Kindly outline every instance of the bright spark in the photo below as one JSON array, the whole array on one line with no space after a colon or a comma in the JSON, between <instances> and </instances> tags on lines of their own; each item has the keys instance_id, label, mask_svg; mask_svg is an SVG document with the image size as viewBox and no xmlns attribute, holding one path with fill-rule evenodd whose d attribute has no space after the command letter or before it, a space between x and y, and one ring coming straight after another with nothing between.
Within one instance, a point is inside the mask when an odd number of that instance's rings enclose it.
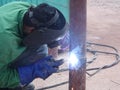
<instances>
[{"instance_id":1,"label":"bright spark","mask_svg":"<svg viewBox=\"0 0 120 90\"><path fill-rule=\"evenodd\" d=\"M72 68L76 67L79 61L75 54L76 53L71 53L70 55L69 64L70 64Z\"/></svg>"},{"instance_id":2,"label":"bright spark","mask_svg":"<svg viewBox=\"0 0 120 90\"><path fill-rule=\"evenodd\" d=\"M83 57L81 50L82 52L81 47L78 46L70 52L70 56L68 61L70 66L70 69L73 69L78 70L82 65L82 63L80 59Z\"/></svg>"}]
</instances>

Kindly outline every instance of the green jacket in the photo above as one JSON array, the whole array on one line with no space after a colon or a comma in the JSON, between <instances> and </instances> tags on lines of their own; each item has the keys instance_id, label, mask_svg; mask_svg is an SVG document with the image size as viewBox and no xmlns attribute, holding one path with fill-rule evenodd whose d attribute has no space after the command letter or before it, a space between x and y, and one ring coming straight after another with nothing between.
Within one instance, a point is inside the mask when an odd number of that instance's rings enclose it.
<instances>
[{"instance_id":1,"label":"green jacket","mask_svg":"<svg viewBox=\"0 0 120 90\"><path fill-rule=\"evenodd\" d=\"M0 7L0 88L6 88L4 87L13 88L19 85L20 83L20 81L18 73L16 69L12 69L7 66L20 55L25 49L25 47L21 45L22 37L21 39L22 31L22 24L23 24L22 20L25 13L31 5L32 4L30 4L26 2L13 2L11 3L10 3Z\"/></svg>"}]
</instances>

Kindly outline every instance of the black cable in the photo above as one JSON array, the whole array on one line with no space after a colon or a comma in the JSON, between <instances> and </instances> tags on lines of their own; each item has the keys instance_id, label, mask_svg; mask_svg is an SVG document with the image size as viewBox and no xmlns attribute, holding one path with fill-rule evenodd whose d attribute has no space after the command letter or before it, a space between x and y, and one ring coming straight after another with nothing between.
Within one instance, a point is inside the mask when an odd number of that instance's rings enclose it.
<instances>
[{"instance_id":1,"label":"black cable","mask_svg":"<svg viewBox=\"0 0 120 90\"><path fill-rule=\"evenodd\" d=\"M86 50L89 52L93 54L94 55L96 55L98 53L110 54L115 56L116 58L116 59L112 64L103 66L101 67L93 68L89 68L85 70L88 71L97 70L95 72L91 74L87 72L88 75L91 76L92 76L99 72L100 70L105 69L112 67L120 62L120 55L118 54L118 50L115 48L111 46L107 45L98 44L94 43L87 43L89 47L92 45L94 45L106 47L113 49L116 53L105 52L103 51L99 51L88 49ZM92 63L92 62L91 61L91 63Z\"/></svg>"},{"instance_id":2,"label":"black cable","mask_svg":"<svg viewBox=\"0 0 120 90\"><path fill-rule=\"evenodd\" d=\"M70 81L66 81L55 85L50 86L38 89L35 90L43 90L52 88L63 85L68 83Z\"/></svg>"},{"instance_id":3,"label":"black cable","mask_svg":"<svg viewBox=\"0 0 120 90\"><path fill-rule=\"evenodd\" d=\"M118 51L118 50L112 46L100 44L95 43L87 42L87 44L100 46L108 47L115 50L117 53Z\"/></svg>"}]
</instances>

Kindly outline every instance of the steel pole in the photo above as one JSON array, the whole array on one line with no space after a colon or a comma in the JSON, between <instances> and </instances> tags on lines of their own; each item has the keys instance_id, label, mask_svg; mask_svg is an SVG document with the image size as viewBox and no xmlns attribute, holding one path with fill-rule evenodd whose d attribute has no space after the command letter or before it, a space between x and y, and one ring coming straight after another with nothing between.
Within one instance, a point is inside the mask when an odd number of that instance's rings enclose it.
<instances>
[{"instance_id":1,"label":"steel pole","mask_svg":"<svg viewBox=\"0 0 120 90\"><path fill-rule=\"evenodd\" d=\"M85 90L86 82L86 60L85 56L86 58L85 52L86 48L85 50L86 38L86 0L70 0L70 8L69 6L70 10L70 54L71 56L71 52L75 54L78 60L79 60L75 66L70 63L69 66L69 90ZM74 60L73 58L73 62L77 62Z\"/></svg>"}]
</instances>

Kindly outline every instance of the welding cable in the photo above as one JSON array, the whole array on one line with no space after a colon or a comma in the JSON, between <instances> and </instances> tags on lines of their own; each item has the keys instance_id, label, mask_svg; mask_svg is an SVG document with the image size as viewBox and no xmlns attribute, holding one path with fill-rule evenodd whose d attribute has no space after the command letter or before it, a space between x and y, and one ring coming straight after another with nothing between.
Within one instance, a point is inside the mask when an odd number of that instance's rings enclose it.
<instances>
[{"instance_id":1,"label":"welding cable","mask_svg":"<svg viewBox=\"0 0 120 90\"><path fill-rule=\"evenodd\" d=\"M118 53L118 50L112 46L100 44L88 42L86 44L90 45L94 45L101 46L108 47L114 50Z\"/></svg>"},{"instance_id":2,"label":"welding cable","mask_svg":"<svg viewBox=\"0 0 120 90\"><path fill-rule=\"evenodd\" d=\"M113 64L109 65L103 66L103 69L105 69L115 65L120 62L120 58L119 54L106 52L98 51L90 51L92 52L99 53L110 54L116 56L116 60ZM88 71L90 70L94 70L99 68L94 68L92 69L88 69ZM95 59L94 57L93 60ZM93 61L89 62L90 63Z\"/></svg>"},{"instance_id":3,"label":"welding cable","mask_svg":"<svg viewBox=\"0 0 120 90\"><path fill-rule=\"evenodd\" d=\"M55 85L49 86L43 88L35 89L38 90L44 90L52 88L63 85L68 83L70 81L66 81Z\"/></svg>"},{"instance_id":4,"label":"welding cable","mask_svg":"<svg viewBox=\"0 0 120 90\"><path fill-rule=\"evenodd\" d=\"M89 52L94 53L99 53L110 54L115 55L117 57L120 55L116 53L112 53L101 51L95 51L89 50Z\"/></svg>"},{"instance_id":5,"label":"welding cable","mask_svg":"<svg viewBox=\"0 0 120 90\"><path fill-rule=\"evenodd\" d=\"M101 68L102 69L106 69L111 67L119 63L120 61L120 60L119 60L115 62L110 65L106 65L102 67L92 68L87 69L86 71L96 70Z\"/></svg>"},{"instance_id":6,"label":"welding cable","mask_svg":"<svg viewBox=\"0 0 120 90\"><path fill-rule=\"evenodd\" d=\"M118 53L117 49L111 46L107 45L98 44L94 43L87 43L88 45L87 46L95 45L100 46L107 47L113 49L116 53L105 52L101 51L97 51L89 49L86 50L94 55L96 55L98 53L110 54L116 56L116 61L109 65L106 65L101 67L93 68L89 68L85 70L88 71L97 70L91 74L87 72L86 73L90 76L92 76L96 74L103 69L106 69L114 66L120 62L120 55Z\"/></svg>"},{"instance_id":7,"label":"welding cable","mask_svg":"<svg viewBox=\"0 0 120 90\"><path fill-rule=\"evenodd\" d=\"M86 71L90 71L97 70L91 74L87 72L88 75L91 76L95 75L96 74L103 69L111 68L112 67L116 65L120 62L120 60L118 60L113 63L109 65L106 65L102 67L92 68L86 69Z\"/></svg>"},{"instance_id":8,"label":"welding cable","mask_svg":"<svg viewBox=\"0 0 120 90\"><path fill-rule=\"evenodd\" d=\"M97 58L97 54L95 53L93 57L88 60L87 60L86 64L88 64L88 65L94 62Z\"/></svg>"}]
</instances>

